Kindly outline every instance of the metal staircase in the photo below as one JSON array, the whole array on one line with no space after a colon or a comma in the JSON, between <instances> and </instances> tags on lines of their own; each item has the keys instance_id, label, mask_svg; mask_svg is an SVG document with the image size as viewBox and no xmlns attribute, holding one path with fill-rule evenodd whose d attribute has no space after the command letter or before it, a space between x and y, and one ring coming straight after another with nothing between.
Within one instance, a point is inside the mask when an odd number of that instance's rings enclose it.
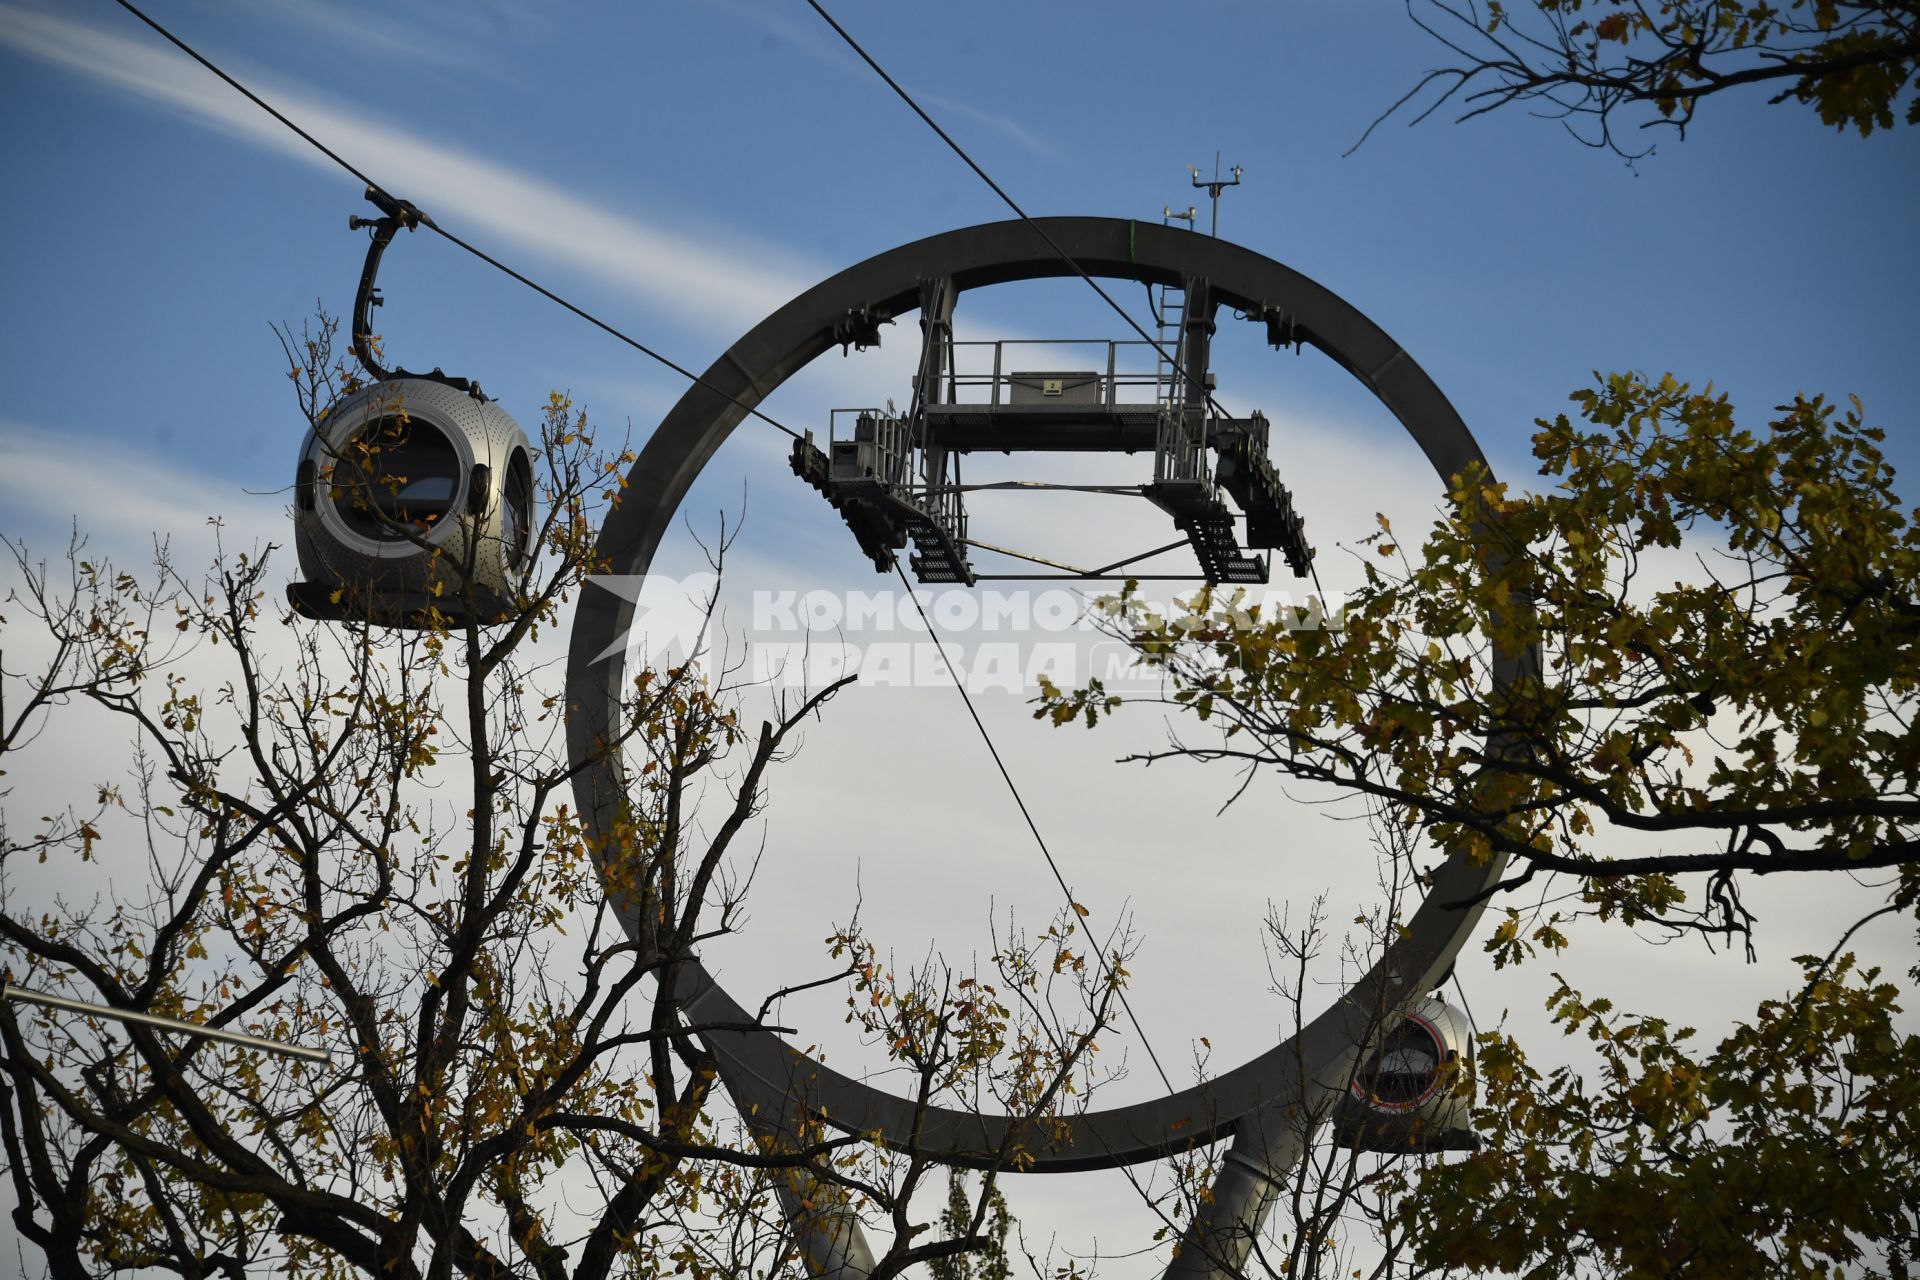
<instances>
[{"instance_id":1,"label":"metal staircase","mask_svg":"<svg viewBox=\"0 0 1920 1280\"><path fill-rule=\"evenodd\" d=\"M794 473L824 494L847 522L862 550L882 572L892 567L895 555L911 537L915 550L908 563L922 582L974 584L974 575L965 555L966 517L957 489L940 481L914 482L926 465L912 419L882 410L859 410L851 439L831 439L828 452L817 447L810 432L794 444L789 462Z\"/></svg>"},{"instance_id":2,"label":"metal staircase","mask_svg":"<svg viewBox=\"0 0 1920 1280\"><path fill-rule=\"evenodd\" d=\"M1221 486L1231 495L1247 517L1246 539L1249 547L1279 549L1296 578L1310 574L1315 551L1305 540L1303 519L1294 509L1291 494L1268 455L1266 418L1257 413L1253 416L1256 429L1220 444L1215 476Z\"/></svg>"}]
</instances>

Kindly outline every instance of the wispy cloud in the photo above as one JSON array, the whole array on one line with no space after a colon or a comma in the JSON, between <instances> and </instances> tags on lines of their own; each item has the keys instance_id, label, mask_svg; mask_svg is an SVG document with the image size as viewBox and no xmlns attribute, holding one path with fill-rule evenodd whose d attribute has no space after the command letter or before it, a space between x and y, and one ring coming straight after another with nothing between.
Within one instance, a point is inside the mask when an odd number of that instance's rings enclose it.
<instances>
[{"instance_id":1,"label":"wispy cloud","mask_svg":"<svg viewBox=\"0 0 1920 1280\"><path fill-rule=\"evenodd\" d=\"M771 248L709 233L694 240L566 193L552 179L508 166L356 110L345 110L306 90L252 74L251 87L389 189L416 201L443 223L504 252L519 251L598 283L613 285L649 302L672 305L676 315L735 332L756 322L824 273ZM169 109L198 124L290 158L332 169L332 164L258 109L170 48L17 5L0 5L0 43L33 58Z\"/></svg>"},{"instance_id":2,"label":"wispy cloud","mask_svg":"<svg viewBox=\"0 0 1920 1280\"><path fill-rule=\"evenodd\" d=\"M760 28L763 33L822 64L872 83L877 91L885 91L869 69L823 26L793 21L764 4L743 0L709 0L709 4ZM910 88L922 105L935 115L957 115L994 130L1035 154L1051 158L1060 154L1052 144L1010 116L984 110L957 99Z\"/></svg>"},{"instance_id":3,"label":"wispy cloud","mask_svg":"<svg viewBox=\"0 0 1920 1280\"><path fill-rule=\"evenodd\" d=\"M432 28L406 19L389 6L377 10L355 4L312 3L308 0L253 0L252 14L301 33L304 38L323 40L351 52L357 59L371 56L404 59L410 67L430 66L444 69L471 70L489 61L463 32L440 23Z\"/></svg>"},{"instance_id":4,"label":"wispy cloud","mask_svg":"<svg viewBox=\"0 0 1920 1280\"><path fill-rule=\"evenodd\" d=\"M7 513L7 535L31 539L37 550L53 550L49 541L63 541L75 527L106 555L123 563L138 563L149 552L158 531L199 552L211 545L209 512L218 512L227 544L240 547L287 540L286 499L275 495L249 495L237 485L181 468L165 457L143 452L128 442L117 443L114 464L104 472L96 452L74 449L74 434L0 418L0 505Z\"/></svg>"},{"instance_id":5,"label":"wispy cloud","mask_svg":"<svg viewBox=\"0 0 1920 1280\"><path fill-rule=\"evenodd\" d=\"M1037 154L1050 159L1060 154L1054 146L1028 129L1012 117L983 110L960 101L940 95L922 93L917 95L922 104L933 112L956 114L997 131Z\"/></svg>"}]
</instances>

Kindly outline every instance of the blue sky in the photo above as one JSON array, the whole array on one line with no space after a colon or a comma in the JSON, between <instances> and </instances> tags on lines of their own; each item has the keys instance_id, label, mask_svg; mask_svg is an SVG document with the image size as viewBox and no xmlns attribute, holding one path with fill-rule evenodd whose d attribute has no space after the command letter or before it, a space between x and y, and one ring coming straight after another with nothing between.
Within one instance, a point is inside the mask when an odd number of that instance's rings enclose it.
<instances>
[{"instance_id":1,"label":"blue sky","mask_svg":"<svg viewBox=\"0 0 1920 1280\"><path fill-rule=\"evenodd\" d=\"M1747 100L1710 103L1685 144L1669 138L1634 171L1517 112L1469 123L1388 124L1350 158L1341 154L1438 53L1393 4L1284 4L1108 5L846 6L843 18L1030 211L1150 217L1193 198L1183 165L1242 164L1247 180L1224 200L1223 231L1310 274L1366 310L1431 371L1508 472L1522 456L1532 416L1555 411L1592 369L1645 368L1718 383L1756 414L1797 389L1858 392L1891 430L1920 395L1920 362L1911 359L1920 134L1839 138L1799 109ZM156 15L264 92L311 113L377 178L454 228L697 368L790 291L872 252L931 232L1004 216L999 203L798 3L727 0L702 5L161 4ZM183 465L257 489L279 481L298 440L267 323L349 305L362 244L342 224L362 204L353 178L293 151L271 123L107 2L0 6L6 171L13 175L0 260L13 304L0 357L0 412L12 423L115 449L165 447ZM649 428L675 379L438 240L417 235L390 254L382 323L396 359L468 371L525 415L551 385L576 389L595 411ZM420 171L436 155L459 181Z\"/></svg>"},{"instance_id":2,"label":"blue sky","mask_svg":"<svg viewBox=\"0 0 1920 1280\"><path fill-rule=\"evenodd\" d=\"M835 12L1030 212L1152 218L1196 200L1184 166L1243 165L1246 181L1222 202L1222 233L1306 272L1369 314L1436 378L1507 478L1525 479L1533 417L1556 413L1595 370L1661 370L1729 391L1751 425L1797 390L1860 394L1907 478L1920 466L1911 414L1920 401L1914 299L1920 292L1920 130L1862 140L1755 97L1708 102L1685 143L1668 135L1633 169L1518 111L1455 126L1445 112L1415 129L1392 120L1351 156L1342 153L1440 54L1387 0L923 5L841 0ZM798 290L876 251L1007 212L798 0L634 4L154 2L154 15L443 224L695 369ZM349 308L365 244L345 220L364 211L359 186L106 0L0 0L0 276L8 303L0 349L0 528L50 550L72 519L125 540L218 516L285 541L285 496L303 431L268 324ZM555 387L642 439L682 389L677 378L431 235L414 234L388 253L379 323L394 361L474 377L526 424ZM988 713L1068 867L1135 903L1146 939L1137 1003L1160 1041L1211 1034L1225 1066L1269 1036L1272 1022L1200 998L1170 958L1227 946L1216 912L1196 898L1176 800L1125 779L1133 807L1164 807L1159 861L1106 773L1059 764L1059 738L1025 729L1025 709L1011 699ZM1300 489L1311 534L1359 537L1390 498L1416 515L1439 491L1387 416L1325 360L1279 357L1221 372L1223 397L1275 416L1275 457ZM748 503L750 563L764 581L872 584L830 511L785 473L783 436L750 425L703 479L703 502ZM1036 905L1051 895L1011 814L982 800L934 834L961 851L890 879L879 855L813 872L842 903L856 876L873 917L936 938L952 923L913 915L1024 865ZM823 430L830 407L905 398L905 325L876 358L824 359L769 406L792 426ZM965 298L961 317L978 333L1121 336L1080 285L1061 283ZM811 815L839 773L891 767L885 740L827 726L772 813ZM1255 808L1227 818L1235 857L1203 867L1228 902L1292 894L1265 867L1274 811ZM914 690L951 731L929 734L923 765L967 795L997 785L948 692ZM1609 979L1676 1001L1676 954L1593 944ZM783 946L818 942L820 918L788 926L767 912L736 972L778 978ZM1053 1199L1032 1210L1082 1247L1103 1222L1098 1196L1043 1179ZM844 828L828 810L830 838L776 825L763 887L781 902L785 839L824 861ZM1771 955L1785 957L1835 935L1782 898ZM1539 993L1482 975L1488 1004L1537 1008ZM918 802L884 795L874 822L916 823ZM1755 978L1722 966L1705 988Z\"/></svg>"}]
</instances>

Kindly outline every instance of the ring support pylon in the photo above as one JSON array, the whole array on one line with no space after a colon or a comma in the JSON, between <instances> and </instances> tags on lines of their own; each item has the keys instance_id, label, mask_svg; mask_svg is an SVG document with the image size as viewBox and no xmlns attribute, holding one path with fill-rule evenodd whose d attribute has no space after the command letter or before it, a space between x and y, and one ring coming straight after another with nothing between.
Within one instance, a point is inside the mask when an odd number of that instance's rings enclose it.
<instances>
[{"instance_id":1,"label":"ring support pylon","mask_svg":"<svg viewBox=\"0 0 1920 1280\"><path fill-rule=\"evenodd\" d=\"M1402 424L1444 481L1484 459L1469 430L1427 374L1384 332L1327 288L1250 249L1180 229L1105 217L1048 219L999 222L944 233L879 254L809 289L756 326L713 364L661 422L629 473L626 492L601 529L598 552L610 574L644 575L692 482L748 412L814 358L922 305L931 282L946 316L959 293L1004 282L1074 275L1062 253L1090 275L1184 289L1191 315L1196 281L1215 308L1230 308L1266 326L1276 341L1316 347L1358 379ZM1482 912L1478 896L1500 876L1503 859L1476 863L1452 849L1404 931L1353 988L1290 1040L1199 1086L1134 1105L1064 1117L1027 1138L1014 1119L915 1104L835 1072L797 1052L772 1032L712 1032L703 1036L742 1115L819 1117L829 1126L970 1167L992 1165L1017 1142L1024 1172L1057 1173L1111 1167L1178 1154L1204 1142L1232 1141L1211 1194L1167 1274L1184 1278L1239 1272L1288 1171L1301 1156L1311 1119L1326 1117L1381 1034L1382 1011L1402 1008L1442 980ZM601 744L614 740L634 600L591 590L576 609L568 663L569 747L580 811L595 832L610 832L625 793L620 761ZM754 1021L691 956L675 959L662 983L695 1023L740 1025ZM853 1280L874 1264L856 1223L809 1215L806 1240L815 1272ZM1495 654L1492 680L1501 687L1519 676L1526 655Z\"/></svg>"}]
</instances>

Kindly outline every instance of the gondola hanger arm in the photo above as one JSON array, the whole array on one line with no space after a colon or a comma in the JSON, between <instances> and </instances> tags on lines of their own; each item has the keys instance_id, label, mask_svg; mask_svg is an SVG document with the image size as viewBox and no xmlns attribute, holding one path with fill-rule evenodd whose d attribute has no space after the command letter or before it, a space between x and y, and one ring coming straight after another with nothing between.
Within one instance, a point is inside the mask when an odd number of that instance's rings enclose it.
<instances>
[{"instance_id":1,"label":"gondola hanger arm","mask_svg":"<svg viewBox=\"0 0 1920 1280\"><path fill-rule=\"evenodd\" d=\"M414 373L401 368L386 369L376 356L371 316L373 308L384 304L376 283L383 255L399 229L411 231L422 224L432 227L433 221L414 205L369 184L365 197L381 211L379 219L351 215L348 220L349 230L370 229L372 233L354 304L351 350L375 382L403 378L418 378L442 383L482 400L486 398L476 382L446 375L437 367L428 373Z\"/></svg>"}]
</instances>

